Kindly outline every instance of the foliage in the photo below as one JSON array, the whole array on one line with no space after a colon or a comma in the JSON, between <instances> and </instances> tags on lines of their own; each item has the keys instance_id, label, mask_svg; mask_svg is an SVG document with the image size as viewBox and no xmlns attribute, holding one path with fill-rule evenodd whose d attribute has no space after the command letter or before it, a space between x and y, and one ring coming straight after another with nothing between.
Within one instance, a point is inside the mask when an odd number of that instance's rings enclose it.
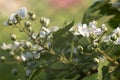
<instances>
[{"instance_id":1,"label":"foliage","mask_svg":"<svg viewBox=\"0 0 120 80\"><path fill-rule=\"evenodd\" d=\"M12 73L17 76L20 80L85 80L90 78L93 80L118 80L120 79L119 75L120 59L119 53L120 37L120 29L119 27L115 28L112 32L109 31L105 24L103 24L99 27L97 26L97 22L95 21L89 22L92 20L96 20L105 15L103 14L110 15L116 15L119 13L118 8L111 8L111 7L113 3L110 3L110 0L97 0L88 10L85 14L84 17L83 22L88 23L86 24L74 24L74 21L71 22L66 24L62 27L61 28L56 26L55 27L51 27L49 26L50 22L49 18L41 17L39 22L40 22L39 30L35 31L34 29L38 26L34 26L35 22L36 22L36 18L38 18L33 11L29 11L24 7L15 12L11 14L7 21L3 24L10 27L11 28L16 28L22 33L26 34L29 37L26 39L19 40L15 34L13 32L10 36L10 37L13 42L9 44L3 43L1 46L1 50L3 50L3 52L7 52L11 56L6 56L2 55L0 58L4 63L15 63L24 66L23 70L25 70L25 73L16 69L16 68L12 70ZM112 26L118 25L118 22L113 24L109 21ZM21 77L18 77L18 72L23 73ZM96 15L92 14L97 11L98 9L99 11L100 12ZM115 16L111 19L116 20Z\"/></svg>"},{"instance_id":2,"label":"foliage","mask_svg":"<svg viewBox=\"0 0 120 80\"><path fill-rule=\"evenodd\" d=\"M120 0L96 0L96 2L88 8L89 9L85 12L83 20L84 23L88 23L93 20L97 20L105 16L107 16L109 18L110 17L110 19L109 19L108 19L107 23L112 27L115 28L119 25L120 19L119 21L120 15L119 16L120 12Z\"/></svg>"}]
</instances>

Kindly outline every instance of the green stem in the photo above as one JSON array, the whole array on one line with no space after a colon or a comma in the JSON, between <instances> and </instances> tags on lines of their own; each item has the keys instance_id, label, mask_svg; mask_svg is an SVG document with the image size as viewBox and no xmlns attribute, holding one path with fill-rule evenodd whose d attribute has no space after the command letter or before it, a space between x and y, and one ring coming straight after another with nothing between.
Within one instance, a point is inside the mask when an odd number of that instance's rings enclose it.
<instances>
[{"instance_id":1,"label":"green stem","mask_svg":"<svg viewBox=\"0 0 120 80\"><path fill-rule=\"evenodd\" d=\"M119 64L116 60L113 59L104 52L99 48L96 48L97 51L101 54L109 61L116 65L120 65Z\"/></svg>"},{"instance_id":2,"label":"green stem","mask_svg":"<svg viewBox=\"0 0 120 80\"><path fill-rule=\"evenodd\" d=\"M72 61L74 50L74 41L72 39L71 48L70 59L71 63Z\"/></svg>"}]
</instances>

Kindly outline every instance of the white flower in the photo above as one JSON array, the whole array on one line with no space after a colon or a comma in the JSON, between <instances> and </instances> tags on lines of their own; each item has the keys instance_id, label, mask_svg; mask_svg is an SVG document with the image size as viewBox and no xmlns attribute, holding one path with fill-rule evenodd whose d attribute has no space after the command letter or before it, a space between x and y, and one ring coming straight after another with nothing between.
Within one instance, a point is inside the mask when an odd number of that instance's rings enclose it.
<instances>
[{"instance_id":1,"label":"white flower","mask_svg":"<svg viewBox=\"0 0 120 80\"><path fill-rule=\"evenodd\" d=\"M89 27L96 28L97 23L98 22L94 21L89 23Z\"/></svg>"},{"instance_id":2,"label":"white flower","mask_svg":"<svg viewBox=\"0 0 120 80\"><path fill-rule=\"evenodd\" d=\"M113 30L113 33L117 35L118 36L120 36L120 27L117 27L117 28Z\"/></svg>"},{"instance_id":3,"label":"white flower","mask_svg":"<svg viewBox=\"0 0 120 80\"><path fill-rule=\"evenodd\" d=\"M12 48L12 44L10 44L2 43L1 48L3 50L10 50Z\"/></svg>"},{"instance_id":4,"label":"white flower","mask_svg":"<svg viewBox=\"0 0 120 80\"><path fill-rule=\"evenodd\" d=\"M13 13L9 16L9 20L14 21L16 20L15 16L17 15L22 19L26 17L27 15L27 10L24 6L23 8L20 8L20 9Z\"/></svg>"},{"instance_id":5,"label":"white flower","mask_svg":"<svg viewBox=\"0 0 120 80\"><path fill-rule=\"evenodd\" d=\"M54 32L58 30L60 28L56 27L53 27L49 29L45 28L47 27L42 27L42 30L40 32L40 37L43 38L47 35L51 33L52 32Z\"/></svg>"},{"instance_id":6,"label":"white flower","mask_svg":"<svg viewBox=\"0 0 120 80\"><path fill-rule=\"evenodd\" d=\"M15 40L13 45L12 46L13 51L14 50L18 48L20 45L21 47L21 42L16 41Z\"/></svg>"},{"instance_id":7,"label":"white flower","mask_svg":"<svg viewBox=\"0 0 120 80\"><path fill-rule=\"evenodd\" d=\"M31 37L34 39L38 38L37 37L37 33L33 33Z\"/></svg>"},{"instance_id":8,"label":"white flower","mask_svg":"<svg viewBox=\"0 0 120 80\"><path fill-rule=\"evenodd\" d=\"M94 34L94 36L98 36L102 34L104 32L100 29L102 28L97 28L97 23L98 22L94 21L89 23L89 28L88 26L89 29L88 30L89 34ZM103 25L102 24L102 26L103 26Z\"/></svg>"},{"instance_id":9,"label":"white flower","mask_svg":"<svg viewBox=\"0 0 120 80\"><path fill-rule=\"evenodd\" d=\"M43 38L46 36L46 32L44 31L40 31L40 37Z\"/></svg>"},{"instance_id":10,"label":"white flower","mask_svg":"<svg viewBox=\"0 0 120 80\"><path fill-rule=\"evenodd\" d=\"M39 59L40 57L40 53L34 52L27 52L23 54L21 54L21 57L20 57L23 62L24 62L35 59Z\"/></svg>"},{"instance_id":11,"label":"white flower","mask_svg":"<svg viewBox=\"0 0 120 80\"><path fill-rule=\"evenodd\" d=\"M43 30L47 32L48 35L50 32L50 30L44 27L42 27Z\"/></svg>"},{"instance_id":12,"label":"white flower","mask_svg":"<svg viewBox=\"0 0 120 80\"><path fill-rule=\"evenodd\" d=\"M21 60L24 62L30 60L28 59L33 59L33 54L29 52L27 52L21 55Z\"/></svg>"},{"instance_id":13,"label":"white flower","mask_svg":"<svg viewBox=\"0 0 120 80\"><path fill-rule=\"evenodd\" d=\"M111 41L110 37L112 36L103 36L101 40L101 42L107 42Z\"/></svg>"},{"instance_id":14,"label":"white flower","mask_svg":"<svg viewBox=\"0 0 120 80\"><path fill-rule=\"evenodd\" d=\"M89 37L89 35L88 28L86 24L81 25L80 23L77 27L78 28L78 32L75 33L78 34L79 34L85 37Z\"/></svg>"},{"instance_id":15,"label":"white flower","mask_svg":"<svg viewBox=\"0 0 120 80\"><path fill-rule=\"evenodd\" d=\"M40 53L33 52L33 55L34 59L39 59L40 57Z\"/></svg>"},{"instance_id":16,"label":"white flower","mask_svg":"<svg viewBox=\"0 0 120 80\"><path fill-rule=\"evenodd\" d=\"M101 28L97 28L96 26L97 22L96 21L90 22L88 27L87 24L83 24L82 26L82 24L78 24L77 26L77 30L75 32L73 28L70 29L71 33L72 31L74 35L82 35L84 37L90 37L88 36L92 35L96 37L102 34L103 34L104 31L101 30Z\"/></svg>"},{"instance_id":17,"label":"white flower","mask_svg":"<svg viewBox=\"0 0 120 80\"><path fill-rule=\"evenodd\" d=\"M119 45L120 43L120 38L119 36L116 41L114 41L115 46L116 45Z\"/></svg>"},{"instance_id":18,"label":"white flower","mask_svg":"<svg viewBox=\"0 0 120 80\"><path fill-rule=\"evenodd\" d=\"M50 32L54 32L58 30L60 28L57 26L52 27L50 28Z\"/></svg>"},{"instance_id":19,"label":"white flower","mask_svg":"<svg viewBox=\"0 0 120 80\"><path fill-rule=\"evenodd\" d=\"M9 16L9 20L14 21L12 22L16 21L15 15L16 17L17 13L13 13Z\"/></svg>"},{"instance_id":20,"label":"white flower","mask_svg":"<svg viewBox=\"0 0 120 80\"><path fill-rule=\"evenodd\" d=\"M24 7L20 8L17 12L17 14L21 17L19 18L24 19L27 15L27 9Z\"/></svg>"}]
</instances>

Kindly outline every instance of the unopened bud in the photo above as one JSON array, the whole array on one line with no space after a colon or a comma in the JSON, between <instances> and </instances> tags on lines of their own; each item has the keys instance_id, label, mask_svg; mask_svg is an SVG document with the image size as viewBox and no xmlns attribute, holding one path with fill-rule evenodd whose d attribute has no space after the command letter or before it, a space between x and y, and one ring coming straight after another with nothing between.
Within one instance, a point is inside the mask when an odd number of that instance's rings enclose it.
<instances>
[{"instance_id":1,"label":"unopened bud","mask_svg":"<svg viewBox=\"0 0 120 80\"><path fill-rule=\"evenodd\" d=\"M30 32L33 30L32 27L28 27L27 30Z\"/></svg>"},{"instance_id":2,"label":"unopened bud","mask_svg":"<svg viewBox=\"0 0 120 80\"><path fill-rule=\"evenodd\" d=\"M35 20L36 19L36 15L34 14L29 17L31 20Z\"/></svg>"},{"instance_id":3,"label":"unopened bud","mask_svg":"<svg viewBox=\"0 0 120 80\"><path fill-rule=\"evenodd\" d=\"M82 51L84 50L82 46L78 46L78 48L81 52Z\"/></svg>"},{"instance_id":4,"label":"unopened bud","mask_svg":"<svg viewBox=\"0 0 120 80\"><path fill-rule=\"evenodd\" d=\"M16 41L16 35L12 34L11 35L11 39L12 41Z\"/></svg>"},{"instance_id":5,"label":"unopened bud","mask_svg":"<svg viewBox=\"0 0 120 80\"><path fill-rule=\"evenodd\" d=\"M10 20L8 20L7 23L10 27L11 26L13 25L13 22Z\"/></svg>"},{"instance_id":6,"label":"unopened bud","mask_svg":"<svg viewBox=\"0 0 120 80\"><path fill-rule=\"evenodd\" d=\"M102 24L101 29L102 30L105 32L109 31L108 30L108 28L104 25L106 24Z\"/></svg>"},{"instance_id":7,"label":"unopened bud","mask_svg":"<svg viewBox=\"0 0 120 80\"><path fill-rule=\"evenodd\" d=\"M26 49L30 49L32 46L31 42L27 41L23 44L23 48Z\"/></svg>"},{"instance_id":8,"label":"unopened bud","mask_svg":"<svg viewBox=\"0 0 120 80\"><path fill-rule=\"evenodd\" d=\"M114 41L117 40L117 35L116 34L112 34L110 38L112 38L110 39Z\"/></svg>"},{"instance_id":9,"label":"unopened bud","mask_svg":"<svg viewBox=\"0 0 120 80\"><path fill-rule=\"evenodd\" d=\"M120 32L119 30L116 34L119 38L120 36Z\"/></svg>"},{"instance_id":10,"label":"unopened bud","mask_svg":"<svg viewBox=\"0 0 120 80\"><path fill-rule=\"evenodd\" d=\"M17 61L21 61L21 60L20 56L15 56L15 58Z\"/></svg>"},{"instance_id":11,"label":"unopened bud","mask_svg":"<svg viewBox=\"0 0 120 80\"><path fill-rule=\"evenodd\" d=\"M31 22L30 21L26 21L25 23L25 27L30 27L31 26Z\"/></svg>"},{"instance_id":12,"label":"unopened bud","mask_svg":"<svg viewBox=\"0 0 120 80\"><path fill-rule=\"evenodd\" d=\"M13 23L15 25L19 22L16 20L14 20Z\"/></svg>"},{"instance_id":13,"label":"unopened bud","mask_svg":"<svg viewBox=\"0 0 120 80\"><path fill-rule=\"evenodd\" d=\"M1 61L5 61L6 60L5 56L2 56L0 57Z\"/></svg>"},{"instance_id":14,"label":"unopened bud","mask_svg":"<svg viewBox=\"0 0 120 80\"><path fill-rule=\"evenodd\" d=\"M33 14L32 10L31 12L30 10L28 13L29 16L32 16Z\"/></svg>"},{"instance_id":15,"label":"unopened bud","mask_svg":"<svg viewBox=\"0 0 120 80\"><path fill-rule=\"evenodd\" d=\"M45 27L47 27L50 23L50 22L49 18L41 17L40 19L40 23Z\"/></svg>"},{"instance_id":16,"label":"unopened bud","mask_svg":"<svg viewBox=\"0 0 120 80\"><path fill-rule=\"evenodd\" d=\"M93 47L96 48L97 48L99 44L97 42L93 42Z\"/></svg>"},{"instance_id":17,"label":"unopened bud","mask_svg":"<svg viewBox=\"0 0 120 80\"><path fill-rule=\"evenodd\" d=\"M10 53L11 56L14 56L15 54L12 50Z\"/></svg>"}]
</instances>

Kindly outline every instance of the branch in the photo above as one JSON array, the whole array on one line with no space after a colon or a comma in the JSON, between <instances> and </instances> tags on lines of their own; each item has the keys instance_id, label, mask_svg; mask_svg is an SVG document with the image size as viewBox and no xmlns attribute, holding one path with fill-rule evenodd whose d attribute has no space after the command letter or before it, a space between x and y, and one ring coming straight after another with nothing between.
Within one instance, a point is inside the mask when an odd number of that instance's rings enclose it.
<instances>
[{"instance_id":1,"label":"branch","mask_svg":"<svg viewBox=\"0 0 120 80\"><path fill-rule=\"evenodd\" d=\"M97 51L104 56L105 56L106 59L116 65L119 65L119 62L118 62L109 56L99 48L96 48Z\"/></svg>"}]
</instances>

